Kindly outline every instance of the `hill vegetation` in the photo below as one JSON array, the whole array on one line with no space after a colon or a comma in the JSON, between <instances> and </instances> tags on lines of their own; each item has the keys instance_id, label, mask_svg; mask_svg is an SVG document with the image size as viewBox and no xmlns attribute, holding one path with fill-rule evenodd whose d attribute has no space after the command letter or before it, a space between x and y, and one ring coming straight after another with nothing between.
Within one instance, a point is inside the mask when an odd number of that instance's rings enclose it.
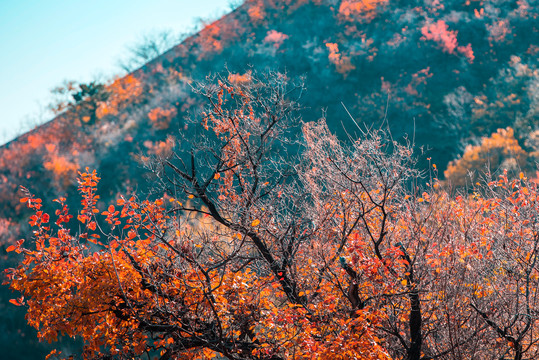
<instances>
[{"instance_id":1,"label":"hill vegetation","mask_svg":"<svg viewBox=\"0 0 539 360\"><path fill-rule=\"evenodd\" d=\"M4 250L31 231L25 219L32 214L21 199L20 185L47 200L65 198L69 209L77 209L80 198L76 172L87 167L96 169L101 178L99 192L102 213L123 194L150 194L156 180L143 165L189 150L187 141L205 130L199 126L207 99L194 89L210 75L220 74L222 81L233 87L248 86L263 71L279 71L287 80L303 79L304 89L296 116L309 123L324 118L329 133L336 135L335 141L351 141L362 135L362 129L390 129L388 135L400 145L410 143L425 154L418 157L417 169L437 167L441 180L472 189L481 178L478 174L490 167L492 180L506 168L508 177L535 178L539 151L538 107L539 95L538 45L531 34L537 34L539 4L535 1L457 1L249 0L234 11L128 75L106 83L68 84L57 91L65 97L57 106L58 117L0 148L0 238ZM0 341L15 354L21 343L31 343L21 336L23 319L2 304L0 311L5 330ZM490 316L479 302L474 303L476 320ZM396 281L406 281L406 265L398 264ZM397 358L410 349L407 344L402 351L384 349ZM43 211L53 214L56 209L44 200ZM3 254L4 267L14 266L13 259ZM5 304L12 296L5 286L2 291ZM454 205L473 208L485 203L479 202ZM512 194L497 195L502 201L513 201ZM412 339L395 337L392 341L411 344ZM299 145L288 145L287 152L299 152ZM416 252L414 256L423 259L428 254ZM389 245L386 250L403 255ZM518 189L532 189L532 182ZM482 190L489 191L498 186L494 184Z\"/></svg>"}]
</instances>

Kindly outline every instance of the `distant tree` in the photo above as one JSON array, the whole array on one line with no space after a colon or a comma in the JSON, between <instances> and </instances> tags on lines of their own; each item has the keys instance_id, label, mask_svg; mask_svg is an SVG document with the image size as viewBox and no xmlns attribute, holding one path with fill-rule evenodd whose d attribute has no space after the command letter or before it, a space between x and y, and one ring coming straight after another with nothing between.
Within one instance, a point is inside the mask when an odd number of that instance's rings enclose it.
<instances>
[{"instance_id":1,"label":"distant tree","mask_svg":"<svg viewBox=\"0 0 539 360\"><path fill-rule=\"evenodd\" d=\"M97 111L100 105L106 102L110 94L105 85L95 82L77 84L70 80L63 85L53 89L52 93L58 98L55 104L50 106L51 110L56 113L60 113L66 110L76 113L79 120L84 123L91 124L95 123L97 119Z\"/></svg>"},{"instance_id":2,"label":"distant tree","mask_svg":"<svg viewBox=\"0 0 539 360\"><path fill-rule=\"evenodd\" d=\"M127 72L131 72L142 66L152 60L158 57L168 50L182 41L186 35L174 35L169 29L152 33L146 35L136 44L128 47L128 54L126 59L120 61L120 67Z\"/></svg>"},{"instance_id":3,"label":"distant tree","mask_svg":"<svg viewBox=\"0 0 539 360\"><path fill-rule=\"evenodd\" d=\"M485 173L491 171L498 171L509 170L514 176L521 171L527 171L533 173L534 166L530 166L532 160L530 156L519 144L514 136L514 132L512 128L500 129L489 137L483 138L480 144L474 146L470 145L466 148L462 157L449 163L447 168L444 174L446 179L451 182L453 186L460 186L471 185Z\"/></svg>"}]
</instances>

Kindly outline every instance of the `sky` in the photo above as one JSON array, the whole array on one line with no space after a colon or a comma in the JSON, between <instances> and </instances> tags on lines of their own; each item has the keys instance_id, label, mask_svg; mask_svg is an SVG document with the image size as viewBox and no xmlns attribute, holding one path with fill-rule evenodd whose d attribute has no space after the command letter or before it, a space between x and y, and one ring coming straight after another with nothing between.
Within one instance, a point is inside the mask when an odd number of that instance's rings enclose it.
<instances>
[{"instance_id":1,"label":"sky","mask_svg":"<svg viewBox=\"0 0 539 360\"><path fill-rule=\"evenodd\" d=\"M71 0L0 0L0 145L53 117L52 113L46 109L53 99L50 91L68 79L83 83L98 80L106 80L123 73L119 63L128 57L128 48L140 43L145 36L165 31L177 34L193 31L201 20L214 20L231 10L238 1L220 0L95 0L89 1Z\"/></svg>"}]
</instances>

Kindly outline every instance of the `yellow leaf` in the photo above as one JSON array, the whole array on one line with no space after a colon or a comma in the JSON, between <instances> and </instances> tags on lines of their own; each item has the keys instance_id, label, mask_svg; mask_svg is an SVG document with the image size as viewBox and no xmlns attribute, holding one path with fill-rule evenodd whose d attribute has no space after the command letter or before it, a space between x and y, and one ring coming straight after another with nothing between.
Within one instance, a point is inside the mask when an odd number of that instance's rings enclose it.
<instances>
[{"instance_id":1,"label":"yellow leaf","mask_svg":"<svg viewBox=\"0 0 539 360\"><path fill-rule=\"evenodd\" d=\"M259 219L255 219L252 223L252 224L250 225L254 227L259 225L260 224L260 220Z\"/></svg>"}]
</instances>

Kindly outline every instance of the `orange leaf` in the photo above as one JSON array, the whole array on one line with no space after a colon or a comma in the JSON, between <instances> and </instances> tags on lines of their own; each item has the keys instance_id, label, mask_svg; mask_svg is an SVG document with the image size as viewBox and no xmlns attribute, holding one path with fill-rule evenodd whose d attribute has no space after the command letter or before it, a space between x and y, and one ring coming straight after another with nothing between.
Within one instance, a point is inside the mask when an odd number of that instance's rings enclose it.
<instances>
[{"instance_id":1,"label":"orange leaf","mask_svg":"<svg viewBox=\"0 0 539 360\"><path fill-rule=\"evenodd\" d=\"M260 224L260 220L259 219L255 219L252 223L252 224L250 225L254 227L259 225Z\"/></svg>"},{"instance_id":2,"label":"orange leaf","mask_svg":"<svg viewBox=\"0 0 539 360\"><path fill-rule=\"evenodd\" d=\"M23 304L21 303L19 299L10 299L9 302L17 306L22 306Z\"/></svg>"},{"instance_id":3,"label":"orange leaf","mask_svg":"<svg viewBox=\"0 0 539 360\"><path fill-rule=\"evenodd\" d=\"M16 250L16 246L14 245L9 246L6 250L6 252L11 252L15 250Z\"/></svg>"}]
</instances>

